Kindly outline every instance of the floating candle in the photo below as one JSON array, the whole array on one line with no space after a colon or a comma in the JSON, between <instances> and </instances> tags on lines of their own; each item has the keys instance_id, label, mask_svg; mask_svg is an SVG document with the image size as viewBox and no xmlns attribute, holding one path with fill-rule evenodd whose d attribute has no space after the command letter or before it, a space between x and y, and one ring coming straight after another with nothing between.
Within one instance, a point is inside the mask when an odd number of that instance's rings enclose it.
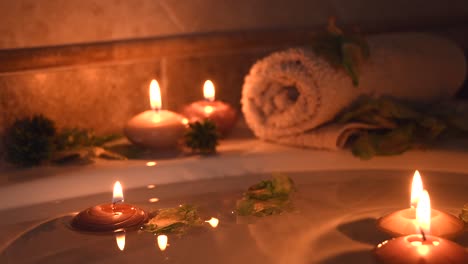
<instances>
[{"instance_id":1,"label":"floating candle","mask_svg":"<svg viewBox=\"0 0 468 264\"><path fill-rule=\"evenodd\" d=\"M117 181L114 185L113 199L111 203L103 204L92 207L85 210L76 215L72 220L71 225L74 228L81 231L94 232L113 232L120 229L126 230L136 228L143 224L147 219L148 217L146 212L129 204L124 203L122 188L120 182Z\"/></svg>"},{"instance_id":2,"label":"floating candle","mask_svg":"<svg viewBox=\"0 0 468 264\"><path fill-rule=\"evenodd\" d=\"M216 125L221 135L223 136L227 135L234 125L237 119L237 115L236 112L230 105L220 101L215 101L215 91L214 84L208 79L204 84L203 90L205 101L200 101L194 102L183 109L183 114L188 118L189 122L193 122L200 121L205 119L209 119L213 121Z\"/></svg>"},{"instance_id":3,"label":"floating candle","mask_svg":"<svg viewBox=\"0 0 468 264\"><path fill-rule=\"evenodd\" d=\"M443 263L460 264L468 263L468 252L462 247L450 241L434 236L428 235L430 230L431 222L431 212L429 194L425 190L420 197L416 210L417 222L415 228L415 232L419 229L421 234L415 234L404 237L400 237L385 241L378 245L375 250L375 255L379 262L386 264L409 263L439 264Z\"/></svg>"},{"instance_id":4,"label":"floating candle","mask_svg":"<svg viewBox=\"0 0 468 264\"><path fill-rule=\"evenodd\" d=\"M415 171L411 189L411 208L396 211L384 216L378 220L377 225L383 231L395 237L407 235L414 233L414 227L416 223L416 212L414 207L418 202L423 191L423 185L419 171ZM463 231L464 225L462 221L453 215L440 211L432 209L430 214L432 225L432 234L440 237L451 238L457 236Z\"/></svg>"},{"instance_id":5,"label":"floating candle","mask_svg":"<svg viewBox=\"0 0 468 264\"><path fill-rule=\"evenodd\" d=\"M129 120L124 129L124 133L131 142L142 147L155 148L167 148L176 147L186 130L187 119L176 113L165 110L161 110L162 106L160 90L159 84L156 80L152 80L149 91L150 97L150 102L152 110L149 110L141 113Z\"/></svg>"}]
</instances>

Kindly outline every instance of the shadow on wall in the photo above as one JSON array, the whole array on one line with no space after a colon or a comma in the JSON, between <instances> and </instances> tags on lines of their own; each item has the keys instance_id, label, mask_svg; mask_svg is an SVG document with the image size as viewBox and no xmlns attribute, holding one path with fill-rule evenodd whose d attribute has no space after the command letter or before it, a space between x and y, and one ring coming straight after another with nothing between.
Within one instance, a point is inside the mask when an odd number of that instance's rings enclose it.
<instances>
[{"instance_id":1,"label":"shadow on wall","mask_svg":"<svg viewBox=\"0 0 468 264\"><path fill-rule=\"evenodd\" d=\"M467 71L467 75L465 81L460 90L457 94L457 98L464 99L468 99L468 68ZM468 64L468 52L466 49L465 51L465 57Z\"/></svg>"},{"instance_id":2,"label":"shadow on wall","mask_svg":"<svg viewBox=\"0 0 468 264\"><path fill-rule=\"evenodd\" d=\"M0 16L3 20L0 24L0 49L80 43L159 36L170 36L206 32L282 28L309 28L324 24L328 16L335 15L345 24L398 24L425 23L441 25L449 21L466 20L468 16L468 7L465 0L451 0L449 5L445 0L420 0L416 1L398 0L389 1L381 0L294 0L290 1L276 0L246 0L230 1L208 0L189 1L147 0L124 1L114 0L52 1L17 0L15 1L0 1Z\"/></svg>"},{"instance_id":3,"label":"shadow on wall","mask_svg":"<svg viewBox=\"0 0 468 264\"><path fill-rule=\"evenodd\" d=\"M19 0L15 1L0 1L0 15L3 19L0 25L0 53L9 53L1 49L102 41L188 34L217 31L235 31L265 29L315 28L326 23L328 15L337 15L343 23L373 26L425 24L437 27L437 33L448 23L453 25L468 19L468 7L465 0L453 0L449 6L442 0L413 1L399 0L394 1L356 0L347 1L299 0L286 2L281 0L237 1L200 0L196 1L138 0L139 4L115 0L84 0L79 2ZM260 39L256 34L258 39L256 47L234 49L231 36L218 43L231 47L230 51L223 52L211 53L170 56L140 57L122 61L110 61L106 64L75 66L71 68L52 69L0 74L0 133L17 118L38 114L43 114L57 122L57 127L93 128L97 134L120 132L126 122L134 115L149 108L148 95L148 86L151 79L157 78L162 86L163 108L178 111L184 105L202 98L202 84L208 78L215 83L217 99L228 102L239 110L242 84L253 63L275 49L270 44L275 38ZM464 48L468 47L465 31L457 29L441 32L461 41ZM108 53L116 57L125 55L105 47L96 53L97 61ZM26 52L23 63L36 62L41 58L31 58ZM51 61L64 54L56 54L53 49L48 49ZM468 98L468 82L458 96ZM180 54L186 50L175 41L175 46L181 49ZM463 29L468 28L468 22L461 24ZM284 41L285 36L278 36L279 42Z\"/></svg>"}]
</instances>

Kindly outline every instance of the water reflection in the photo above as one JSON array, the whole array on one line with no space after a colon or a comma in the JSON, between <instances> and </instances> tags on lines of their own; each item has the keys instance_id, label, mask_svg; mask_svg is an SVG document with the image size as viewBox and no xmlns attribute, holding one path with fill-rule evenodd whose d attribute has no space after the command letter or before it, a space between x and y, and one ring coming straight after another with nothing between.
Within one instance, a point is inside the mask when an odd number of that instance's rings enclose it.
<instances>
[{"instance_id":1,"label":"water reflection","mask_svg":"<svg viewBox=\"0 0 468 264\"><path fill-rule=\"evenodd\" d=\"M163 251L166 249L169 244L168 243L168 237L165 235L158 235L157 239L157 243L160 250Z\"/></svg>"},{"instance_id":2,"label":"water reflection","mask_svg":"<svg viewBox=\"0 0 468 264\"><path fill-rule=\"evenodd\" d=\"M125 230L123 229L119 229L115 231L115 237L118 248L122 251L124 251L125 245L126 240L125 242L126 237Z\"/></svg>"},{"instance_id":3,"label":"water reflection","mask_svg":"<svg viewBox=\"0 0 468 264\"><path fill-rule=\"evenodd\" d=\"M155 198L151 198L148 200L150 203L154 203L159 201L159 198L157 198L153 197Z\"/></svg>"},{"instance_id":4,"label":"water reflection","mask_svg":"<svg viewBox=\"0 0 468 264\"><path fill-rule=\"evenodd\" d=\"M213 217L209 220L205 221L205 222L209 223L211 227L215 228L217 227L219 223L219 219Z\"/></svg>"},{"instance_id":5,"label":"water reflection","mask_svg":"<svg viewBox=\"0 0 468 264\"><path fill-rule=\"evenodd\" d=\"M153 161L150 161L146 163L146 166L151 167L157 165L157 162Z\"/></svg>"}]
</instances>

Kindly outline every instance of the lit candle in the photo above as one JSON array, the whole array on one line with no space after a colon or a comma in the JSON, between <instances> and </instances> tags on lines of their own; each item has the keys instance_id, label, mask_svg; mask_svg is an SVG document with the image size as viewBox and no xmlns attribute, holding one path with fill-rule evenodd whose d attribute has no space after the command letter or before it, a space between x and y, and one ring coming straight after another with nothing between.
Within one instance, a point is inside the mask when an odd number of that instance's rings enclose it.
<instances>
[{"instance_id":1,"label":"lit candle","mask_svg":"<svg viewBox=\"0 0 468 264\"><path fill-rule=\"evenodd\" d=\"M414 234L408 236L400 237L385 241L381 243L376 247L375 252L376 258L382 263L386 264L409 263L438 264L443 263L459 264L468 263L468 252L462 247L453 242L441 238L436 236L429 235L431 223L431 214L430 199L427 191L423 191L417 204L416 213L417 222L416 222Z\"/></svg>"},{"instance_id":2,"label":"lit candle","mask_svg":"<svg viewBox=\"0 0 468 264\"><path fill-rule=\"evenodd\" d=\"M418 202L423 191L423 185L419 171L415 171L413 178L411 189L411 199L410 204L411 208L409 208L393 212L379 219L377 223L378 227L383 231L395 237L412 234L414 233L414 228L416 221L416 213L415 206ZM463 232L464 224L456 217L450 214L437 210L432 209L430 214L432 226L432 233L435 235L440 237L451 238L456 236Z\"/></svg>"},{"instance_id":3,"label":"lit candle","mask_svg":"<svg viewBox=\"0 0 468 264\"><path fill-rule=\"evenodd\" d=\"M124 133L131 142L137 145L150 148L169 148L177 146L186 129L187 119L176 113L166 110L162 110L162 105L160 89L158 82L156 80L152 80L149 91L150 97L151 110L148 110L141 113L129 120L124 129Z\"/></svg>"},{"instance_id":4,"label":"lit candle","mask_svg":"<svg viewBox=\"0 0 468 264\"><path fill-rule=\"evenodd\" d=\"M230 105L220 101L215 100L215 88L213 83L208 79L204 84L203 90L205 101L200 101L194 102L187 106L183 110L183 114L188 117L189 122L193 122L200 121L205 119L209 119L213 121L216 125L221 135L224 136L228 134L234 125L237 119L237 115L236 112Z\"/></svg>"},{"instance_id":5,"label":"lit candle","mask_svg":"<svg viewBox=\"0 0 468 264\"><path fill-rule=\"evenodd\" d=\"M123 230L134 229L142 225L147 220L148 216L146 212L132 205L124 203L123 193L121 185L118 180L114 185L114 187L112 203L101 204L87 209L79 213L72 219L71 226L80 231L95 232L113 232L117 230ZM120 236L117 243L121 243L122 237L119 233L115 233Z\"/></svg>"}]
</instances>

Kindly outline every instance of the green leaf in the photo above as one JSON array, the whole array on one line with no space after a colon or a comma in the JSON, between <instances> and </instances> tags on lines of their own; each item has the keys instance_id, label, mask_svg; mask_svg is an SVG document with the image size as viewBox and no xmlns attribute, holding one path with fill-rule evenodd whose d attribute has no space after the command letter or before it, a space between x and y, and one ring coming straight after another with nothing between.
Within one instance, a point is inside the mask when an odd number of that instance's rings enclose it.
<instances>
[{"instance_id":1,"label":"green leaf","mask_svg":"<svg viewBox=\"0 0 468 264\"><path fill-rule=\"evenodd\" d=\"M166 234L170 233L181 234L186 232L190 227L200 226L203 222L199 216L196 207L189 205L184 204L178 207L172 208L161 209L157 211L155 216L148 221L143 227L143 230L149 232L156 234Z\"/></svg>"},{"instance_id":2,"label":"green leaf","mask_svg":"<svg viewBox=\"0 0 468 264\"><path fill-rule=\"evenodd\" d=\"M396 128L392 130L382 131L369 131L361 135L353 142L351 144L352 154L362 159L369 159L377 155L393 155L400 154L412 147L414 142L413 138L414 134L414 125L408 124Z\"/></svg>"},{"instance_id":3,"label":"green leaf","mask_svg":"<svg viewBox=\"0 0 468 264\"><path fill-rule=\"evenodd\" d=\"M236 211L239 216L244 216L253 215L254 211L254 203L253 201L249 199L244 198L242 199L237 200L236 205Z\"/></svg>"},{"instance_id":4,"label":"green leaf","mask_svg":"<svg viewBox=\"0 0 468 264\"><path fill-rule=\"evenodd\" d=\"M361 63L363 59L360 47L357 45L350 43L344 43L341 45L342 63L343 67L351 78L354 86L358 86L359 84L359 66Z\"/></svg>"},{"instance_id":5,"label":"green leaf","mask_svg":"<svg viewBox=\"0 0 468 264\"><path fill-rule=\"evenodd\" d=\"M461 220L466 224L464 225L468 225L468 204L465 204L459 216Z\"/></svg>"},{"instance_id":6,"label":"green leaf","mask_svg":"<svg viewBox=\"0 0 468 264\"><path fill-rule=\"evenodd\" d=\"M339 68L339 67L343 68L350 77L354 86L359 86L359 70L362 64L370 55L370 50L366 40L359 32L346 32L336 26L336 20L334 17L330 17L328 22L327 29L325 34L318 34L315 38L312 47L316 55L323 57L327 61L329 62L332 67Z\"/></svg>"},{"instance_id":7,"label":"green leaf","mask_svg":"<svg viewBox=\"0 0 468 264\"><path fill-rule=\"evenodd\" d=\"M236 211L239 216L264 216L281 213L290 207L290 194L295 190L293 181L288 176L281 174L274 174L271 180L265 180L253 185L244 193L243 198L239 199L236 204Z\"/></svg>"},{"instance_id":8,"label":"green leaf","mask_svg":"<svg viewBox=\"0 0 468 264\"><path fill-rule=\"evenodd\" d=\"M365 160L371 159L373 156L377 155L376 145L374 141L372 135L371 137L368 133L364 133L355 140L352 144L351 150L352 150L353 155Z\"/></svg>"},{"instance_id":9,"label":"green leaf","mask_svg":"<svg viewBox=\"0 0 468 264\"><path fill-rule=\"evenodd\" d=\"M287 175L281 174L274 174L272 179L273 193L277 196L279 196L288 195L294 191L294 184L291 178L290 179Z\"/></svg>"},{"instance_id":10,"label":"green leaf","mask_svg":"<svg viewBox=\"0 0 468 264\"><path fill-rule=\"evenodd\" d=\"M381 136L375 136L375 139L377 154L382 155L391 155L400 154L407 150L411 148L413 140L414 128L414 124L408 124L394 129L387 133Z\"/></svg>"}]
</instances>

